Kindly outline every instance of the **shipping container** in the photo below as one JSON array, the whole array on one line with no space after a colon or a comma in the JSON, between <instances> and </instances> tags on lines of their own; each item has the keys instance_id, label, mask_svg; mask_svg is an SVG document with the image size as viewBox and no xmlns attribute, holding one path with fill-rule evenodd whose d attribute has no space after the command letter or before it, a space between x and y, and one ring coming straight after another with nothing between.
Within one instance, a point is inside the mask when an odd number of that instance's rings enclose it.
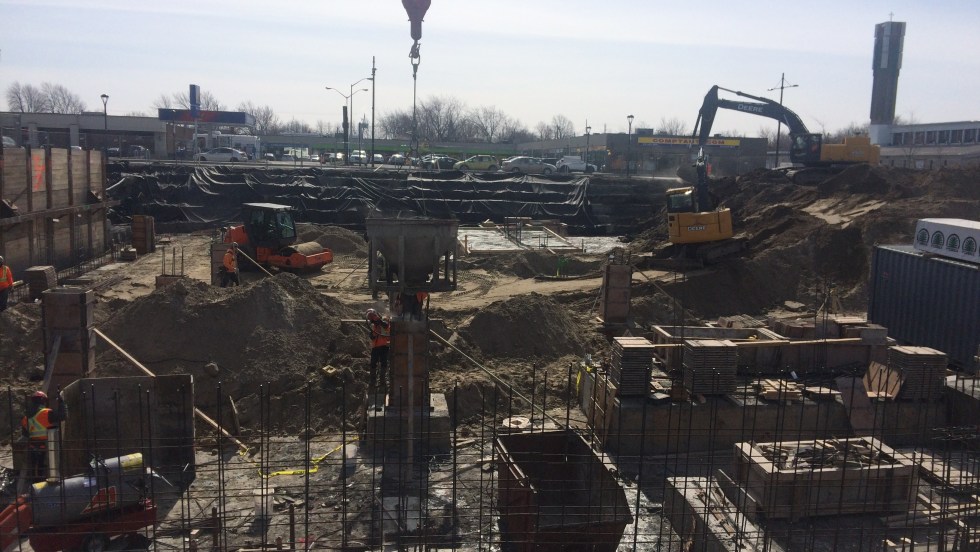
<instances>
[{"instance_id":1,"label":"shipping container","mask_svg":"<svg viewBox=\"0 0 980 552\"><path fill-rule=\"evenodd\" d=\"M903 343L931 347L947 354L951 364L962 370L973 372L976 368L974 360L980 341L980 265L939 257L928 256L910 246L889 245L875 247L873 251L869 290L868 320L888 328L888 335Z\"/></svg>"}]
</instances>

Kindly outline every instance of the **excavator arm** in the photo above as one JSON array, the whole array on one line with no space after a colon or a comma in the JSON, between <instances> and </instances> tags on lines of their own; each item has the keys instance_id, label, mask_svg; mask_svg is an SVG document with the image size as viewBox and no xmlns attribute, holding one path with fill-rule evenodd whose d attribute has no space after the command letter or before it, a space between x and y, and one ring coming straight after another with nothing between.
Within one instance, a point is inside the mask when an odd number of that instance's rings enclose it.
<instances>
[{"instance_id":1,"label":"excavator arm","mask_svg":"<svg viewBox=\"0 0 980 552\"><path fill-rule=\"evenodd\" d=\"M715 84L706 95L695 125L693 137L697 138L699 146L703 147L710 137L714 120L718 109L722 108L774 119L787 126L792 141L790 155L792 161L807 165L820 163L821 135L810 133L806 126L795 112L770 99L720 87ZM718 98L719 89L755 101L742 101Z\"/></svg>"}]
</instances>

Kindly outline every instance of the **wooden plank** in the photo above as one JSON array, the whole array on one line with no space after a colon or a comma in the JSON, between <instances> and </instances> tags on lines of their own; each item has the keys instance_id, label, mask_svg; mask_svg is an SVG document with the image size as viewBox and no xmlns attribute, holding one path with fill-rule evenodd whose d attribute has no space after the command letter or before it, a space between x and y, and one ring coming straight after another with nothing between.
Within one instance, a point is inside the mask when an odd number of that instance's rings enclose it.
<instances>
[{"instance_id":1,"label":"wooden plank","mask_svg":"<svg viewBox=\"0 0 980 552\"><path fill-rule=\"evenodd\" d=\"M852 430L857 434L871 434L875 427L875 410L862 380L858 378L846 377L840 377L835 380L851 424Z\"/></svg>"}]
</instances>

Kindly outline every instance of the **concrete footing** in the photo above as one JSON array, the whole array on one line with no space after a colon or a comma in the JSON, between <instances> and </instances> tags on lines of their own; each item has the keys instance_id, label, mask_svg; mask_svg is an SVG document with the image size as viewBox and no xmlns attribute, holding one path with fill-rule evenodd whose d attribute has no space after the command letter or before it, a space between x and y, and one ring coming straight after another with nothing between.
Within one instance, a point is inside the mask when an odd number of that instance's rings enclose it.
<instances>
[{"instance_id":1,"label":"concrete footing","mask_svg":"<svg viewBox=\"0 0 980 552\"><path fill-rule=\"evenodd\" d=\"M364 442L366 448L374 452L376 457L393 453L406 454L408 447L408 414L401 409L387 406L384 395L379 394L369 397L366 419ZM412 418L412 442L416 454L436 455L449 453L450 447L451 424L447 401L444 394L431 394L429 398L428 407L414 411Z\"/></svg>"}]
</instances>

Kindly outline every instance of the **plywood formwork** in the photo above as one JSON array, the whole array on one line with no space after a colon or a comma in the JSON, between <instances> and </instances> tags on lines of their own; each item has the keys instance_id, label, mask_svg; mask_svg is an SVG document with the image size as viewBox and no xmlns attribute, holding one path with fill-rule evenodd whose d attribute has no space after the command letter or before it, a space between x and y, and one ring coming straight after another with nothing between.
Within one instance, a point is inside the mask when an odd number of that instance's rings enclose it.
<instances>
[{"instance_id":1,"label":"plywood formwork","mask_svg":"<svg viewBox=\"0 0 980 552\"><path fill-rule=\"evenodd\" d=\"M775 543L733 503L725 495L713 479L701 477L668 477L667 482L667 491L664 504L664 511L674 530L679 536L686 550L694 550L706 552L726 552L777 551L782 549Z\"/></svg>"},{"instance_id":2,"label":"plywood formwork","mask_svg":"<svg viewBox=\"0 0 980 552\"><path fill-rule=\"evenodd\" d=\"M776 519L799 519L803 517L907 511L914 501L917 480L917 470L913 459L892 449L874 437L857 437L848 439L824 439L763 443L741 442L734 446L734 479L759 506L766 517Z\"/></svg>"},{"instance_id":3,"label":"plywood formwork","mask_svg":"<svg viewBox=\"0 0 980 552\"><path fill-rule=\"evenodd\" d=\"M3 162L0 171L0 250L17 278L22 271L33 265L51 265L61 269L104 254L107 244L106 209L117 203L104 201L105 186L102 153L95 151L76 152L57 148L8 148L3 150Z\"/></svg>"}]
</instances>

